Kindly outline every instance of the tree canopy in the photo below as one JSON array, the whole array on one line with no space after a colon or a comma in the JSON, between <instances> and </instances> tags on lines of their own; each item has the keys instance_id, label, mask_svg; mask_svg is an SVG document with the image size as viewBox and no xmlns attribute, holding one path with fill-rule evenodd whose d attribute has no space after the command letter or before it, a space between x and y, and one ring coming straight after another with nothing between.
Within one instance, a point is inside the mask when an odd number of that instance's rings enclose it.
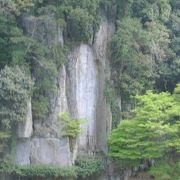
<instances>
[{"instance_id":1,"label":"tree canopy","mask_svg":"<svg viewBox=\"0 0 180 180\"><path fill-rule=\"evenodd\" d=\"M131 166L139 164L149 160L162 158L166 156L175 156L180 153L180 101L179 97L180 91L180 84L178 84L172 95L166 92L164 92L157 94L151 91L147 91L145 95L140 96L136 96L137 104L136 108L133 110L134 116L133 118L121 121L118 127L113 130L109 138L109 155L119 161L121 165L127 166Z\"/></svg>"}]
</instances>

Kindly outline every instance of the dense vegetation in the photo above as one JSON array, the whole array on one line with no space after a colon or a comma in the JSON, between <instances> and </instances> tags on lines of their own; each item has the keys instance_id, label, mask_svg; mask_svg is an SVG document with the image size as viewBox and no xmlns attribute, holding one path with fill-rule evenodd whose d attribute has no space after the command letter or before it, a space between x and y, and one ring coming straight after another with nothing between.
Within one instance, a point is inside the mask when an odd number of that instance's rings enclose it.
<instances>
[{"instance_id":1,"label":"dense vegetation","mask_svg":"<svg viewBox=\"0 0 180 180\"><path fill-rule=\"evenodd\" d=\"M120 167L134 167L142 169L142 167L150 167L150 173L157 179L177 179L180 175L178 172L179 164L179 124L180 120L179 85L175 86L180 80L179 34L180 30L180 18L179 14L180 6L179 1L173 0L161 0L153 1L137 0L123 1L117 1L117 29L110 45L110 52L112 59L111 65L113 69L112 78L114 82L113 86L109 83L105 90L105 94L113 112L113 125L114 129L109 138L109 155L116 160ZM124 119L119 123L119 119ZM146 91L150 89L154 91ZM133 95L137 98L132 98Z\"/></svg>"},{"instance_id":2,"label":"dense vegetation","mask_svg":"<svg viewBox=\"0 0 180 180\"><path fill-rule=\"evenodd\" d=\"M180 128L179 124L180 110L180 101L179 97L180 91L180 83L178 85L173 94L173 95L164 92L156 94L151 91L147 91L145 95L136 97L137 101L137 105L133 112L135 113L134 117L128 120L123 120L116 129L113 130L111 135L109 138L109 155L119 161L122 166L128 166L132 167L141 164L149 162L162 160L166 157L167 160L175 158L179 164L178 160L180 149Z\"/></svg>"},{"instance_id":3,"label":"dense vegetation","mask_svg":"<svg viewBox=\"0 0 180 180\"><path fill-rule=\"evenodd\" d=\"M117 1L117 29L110 45L110 51L112 58L112 79L114 83L116 100L119 96L121 100L121 114L122 118L126 118L130 114L126 113L134 106L134 103L130 97L133 95L142 94L149 89L154 89L157 91L167 91L172 92L177 82L179 82L180 72L180 68L179 64L180 60L179 55L179 34L180 30L179 21L179 1L173 0L174 1L164 0L151 1L147 0L125 1ZM113 120L115 125L113 126L117 126L119 120L116 115ZM112 106L118 108L115 100L112 104Z\"/></svg>"},{"instance_id":4,"label":"dense vegetation","mask_svg":"<svg viewBox=\"0 0 180 180\"><path fill-rule=\"evenodd\" d=\"M50 98L56 95L58 86L56 81L60 69L66 62L66 58L68 50L80 43L84 43L93 44L96 32L98 31L101 13L106 13L109 19L115 21L116 29L115 33L109 45L109 51L111 70L111 80L105 84L104 92L107 102L111 105L113 131L109 138L109 155L117 160L120 167L140 167L144 165L148 166L150 173L158 179L176 179L180 176L177 172L179 165L179 156L180 148L179 135L180 107L179 102L180 86L178 83L180 79L180 0L116 0L112 2L111 0L63 0L0 0L0 151L2 150L4 139L9 137L13 133L8 133L18 125L16 124L24 121L27 109L27 104L30 99L32 100L33 121L43 120L50 110ZM66 176L70 175L77 176L82 173L82 168L84 168L82 177L88 176L103 168L98 169L99 163L91 159L86 158L80 159L75 163L81 168L78 172L74 169L68 171L52 167L38 166L19 168L15 168L16 175L23 176L29 173L44 176L48 173L53 176ZM79 126L81 122L73 120L67 113L60 117L60 122L63 128L61 135L74 139L80 132ZM63 29L64 42L56 42L54 30L57 26ZM35 24L28 29L24 20L24 16L33 16Z\"/></svg>"},{"instance_id":5,"label":"dense vegetation","mask_svg":"<svg viewBox=\"0 0 180 180\"><path fill-rule=\"evenodd\" d=\"M10 156L5 159L0 161L0 175L4 174L3 173L7 174L12 175L19 178L20 179L24 177L35 179L33 178L61 178L65 179L72 178L87 179L85 178L90 177L93 175L99 175L103 172L105 171L105 162L102 157L98 156L94 156L86 155L88 156L84 156L78 157L75 163L76 164L71 167L66 167L51 165L36 164L34 165L20 166L16 165L12 157Z\"/></svg>"}]
</instances>

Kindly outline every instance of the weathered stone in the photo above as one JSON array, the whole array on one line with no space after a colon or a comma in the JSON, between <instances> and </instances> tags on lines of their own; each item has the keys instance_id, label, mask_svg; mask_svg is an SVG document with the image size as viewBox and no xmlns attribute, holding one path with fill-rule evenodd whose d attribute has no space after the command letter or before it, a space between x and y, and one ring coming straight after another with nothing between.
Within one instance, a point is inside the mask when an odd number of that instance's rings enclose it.
<instances>
[{"instance_id":1,"label":"weathered stone","mask_svg":"<svg viewBox=\"0 0 180 180\"><path fill-rule=\"evenodd\" d=\"M33 131L32 122L32 112L31 105L31 101L28 102L27 113L26 118L24 122L20 122L18 125L17 136L19 138L27 138L31 137Z\"/></svg>"},{"instance_id":2,"label":"weathered stone","mask_svg":"<svg viewBox=\"0 0 180 180\"><path fill-rule=\"evenodd\" d=\"M91 47L87 45L83 44L81 44L79 48L77 48L73 51L69 57L68 68L68 72L70 72L69 77L71 83L68 83L69 87L67 88L69 89L68 93L72 95L73 97L68 96L73 100L69 102L70 109L72 114L75 114L76 118L84 118L87 120L87 124L81 125L81 128L83 128L83 133L79 135L79 141L78 145L81 150L90 151L94 151L94 150L96 143L96 135L95 131L96 125L96 104L97 82L97 76L96 61ZM72 107L76 107L75 109ZM73 62L73 64L70 63ZM76 112L73 111L76 110Z\"/></svg>"},{"instance_id":3,"label":"weathered stone","mask_svg":"<svg viewBox=\"0 0 180 180\"><path fill-rule=\"evenodd\" d=\"M110 79L110 72L111 74L108 53L108 44L115 30L115 28L113 22L109 22L105 16L102 16L101 21L100 27L98 32L96 35L96 37L94 45L94 50L96 57L97 61L98 77L98 85L97 90L98 88L97 97L97 104L96 125L97 129L96 133L97 141L96 139L97 144L97 148L103 151L107 152L107 139L109 134L111 130L111 125L112 117L110 107L110 105L106 103L106 99L104 96L104 92L105 82Z\"/></svg>"},{"instance_id":4,"label":"weathered stone","mask_svg":"<svg viewBox=\"0 0 180 180\"><path fill-rule=\"evenodd\" d=\"M100 28L96 35L95 34L94 44L91 46L87 44L81 44L70 51L68 57L68 61L66 65L62 66L57 79L55 77L55 82L58 88L57 94L49 94L48 97L50 101L49 106L49 114L42 120L36 120L35 118L33 123L35 138L31 140L30 147L30 153L29 158L31 163L55 164L62 165L71 165L74 161L78 153L84 152L93 153L97 148L104 151L107 151L107 137L111 129L111 115L110 106L106 102L104 95L104 87L106 80L110 80L110 68L107 50L107 46L114 31L114 27L113 23L109 22L105 16L103 16L101 21ZM41 19L31 16L25 18L25 28L29 36L37 38L37 40L45 44L51 45L55 45L59 43L63 43L62 28L55 23L53 23L53 16L50 16L49 19ZM70 147L68 138L63 138L59 139L59 126L57 120L57 116L59 112L69 112L73 118L85 118L88 122L81 126L83 129L83 133L79 135L75 144L73 152L70 152ZM24 145L20 143L18 151L23 151L23 148L19 148Z\"/></svg>"},{"instance_id":5,"label":"weathered stone","mask_svg":"<svg viewBox=\"0 0 180 180\"><path fill-rule=\"evenodd\" d=\"M15 159L17 164L22 165L26 165L30 164L30 141L29 139L25 139L21 138L22 139L17 139L16 146L16 150Z\"/></svg>"},{"instance_id":6,"label":"weathered stone","mask_svg":"<svg viewBox=\"0 0 180 180\"><path fill-rule=\"evenodd\" d=\"M71 160L69 148L69 142L68 138L59 139L53 138L33 138L31 142L31 146L30 159L31 163L38 164L38 163L45 164L64 165L71 165Z\"/></svg>"},{"instance_id":7,"label":"weathered stone","mask_svg":"<svg viewBox=\"0 0 180 180\"><path fill-rule=\"evenodd\" d=\"M66 70L64 65L63 65L60 71L58 78L58 79L59 95L57 99L57 112L68 112L67 98L66 93Z\"/></svg>"},{"instance_id":8,"label":"weathered stone","mask_svg":"<svg viewBox=\"0 0 180 180\"><path fill-rule=\"evenodd\" d=\"M48 46L59 44L63 44L64 40L63 39L63 26L57 23L56 20L53 15L45 16L41 17L29 16L24 16L23 20L26 31L27 34L32 37L37 39L39 41L46 45L50 45Z\"/></svg>"}]
</instances>

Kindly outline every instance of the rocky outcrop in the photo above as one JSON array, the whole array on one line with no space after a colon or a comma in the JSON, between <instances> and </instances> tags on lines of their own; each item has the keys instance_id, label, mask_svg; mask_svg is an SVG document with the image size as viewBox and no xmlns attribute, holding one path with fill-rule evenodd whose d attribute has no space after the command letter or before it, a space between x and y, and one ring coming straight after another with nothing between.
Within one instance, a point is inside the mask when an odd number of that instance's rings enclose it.
<instances>
[{"instance_id":1,"label":"rocky outcrop","mask_svg":"<svg viewBox=\"0 0 180 180\"><path fill-rule=\"evenodd\" d=\"M23 124L19 126L18 133L18 138L16 148L16 162L21 165L26 165L31 163L35 164L40 163L45 164L72 165L72 156L70 151L69 138L63 138L59 136L59 126L57 120L59 112L68 112L68 109L66 95L66 73L65 66L62 66L57 77L54 81L58 88L57 93L48 95L49 101L49 113L45 118L41 120L37 119L33 119L33 123L34 133L32 138L29 128L33 126L30 123L30 114L32 123L32 114L31 107L28 111L29 115ZM51 46L59 44L63 44L62 27L54 21L54 17L51 15L44 18L40 17L29 16L25 16L23 20L27 35L34 38L40 42L49 46Z\"/></svg>"},{"instance_id":2,"label":"rocky outcrop","mask_svg":"<svg viewBox=\"0 0 180 180\"><path fill-rule=\"evenodd\" d=\"M94 153L97 149L106 152L107 150L107 137L111 129L111 113L109 105L106 102L104 95L104 87L106 80L110 80L110 68L108 54L108 44L114 31L114 25L107 20L106 16L102 15L102 17L99 31L95 34L94 44L80 44L69 51L66 64L61 67L59 74L55 82L58 88L57 94L49 96L50 102L49 112L46 118L42 120L33 120L34 134L33 139L29 134L25 136L18 136L21 138L17 140L16 156L16 160L18 164L40 163L47 164L72 165L78 153ZM46 20L38 19L32 16L27 16L24 21L25 27L29 36L36 36L38 33L38 40L50 45L59 43L63 44L64 40L63 41L62 28L58 25L53 23L53 16L51 16ZM81 119L82 118L86 119L86 123L82 125L83 133L77 138L72 152L70 150L69 138L60 137L59 128L57 121L57 116L59 112L69 112L73 118ZM52 32L45 35L45 32ZM23 159L21 156L23 153Z\"/></svg>"},{"instance_id":3,"label":"rocky outcrop","mask_svg":"<svg viewBox=\"0 0 180 180\"><path fill-rule=\"evenodd\" d=\"M96 105L97 83L97 75L96 60L94 56L92 48L88 45L84 44L82 44L72 52L70 53L67 68L69 85L67 93L67 97L70 97L69 103L70 111L76 118L81 119L83 118L86 119L86 123L80 127L83 129L83 133L79 135L78 146L80 150L87 151L94 151L94 150L96 143L96 130L95 132L96 124ZM69 96L73 96L74 101L71 101L72 97ZM72 82L74 83L69 83ZM76 107L75 109L73 108ZM73 111L76 110L75 112Z\"/></svg>"},{"instance_id":4,"label":"rocky outcrop","mask_svg":"<svg viewBox=\"0 0 180 180\"><path fill-rule=\"evenodd\" d=\"M29 138L23 139L25 138L19 138L18 140L17 138L16 151L15 159L17 164L21 165L25 165L30 164L30 140Z\"/></svg>"},{"instance_id":5,"label":"rocky outcrop","mask_svg":"<svg viewBox=\"0 0 180 180\"><path fill-rule=\"evenodd\" d=\"M68 138L59 139L55 138L35 138L31 140L31 145L30 150L31 148L30 155L30 162L34 164L45 164L66 165L66 166L72 164L70 155L69 144Z\"/></svg>"},{"instance_id":6,"label":"rocky outcrop","mask_svg":"<svg viewBox=\"0 0 180 180\"><path fill-rule=\"evenodd\" d=\"M26 118L24 122L21 122L18 124L17 135L18 138L30 138L33 132L33 128L32 125L33 127L32 116L32 111L31 104L31 100L29 100L27 104L27 113Z\"/></svg>"},{"instance_id":7,"label":"rocky outcrop","mask_svg":"<svg viewBox=\"0 0 180 180\"><path fill-rule=\"evenodd\" d=\"M97 102L96 106L97 106L96 112L97 110L96 117L96 125L97 129L96 133L97 139L97 148L102 151L107 152L107 142L108 134L110 133L111 129L111 125L112 117L110 107L106 102L106 99L104 95L104 89L106 81L110 81L110 72L111 74L110 67L110 63L108 55L108 45L111 39L113 34L114 34L115 28L113 21L108 21L108 19L104 16L102 16L101 21L99 32L96 35L95 43L93 48L94 48L95 53L97 61L98 77L98 83L97 81L98 87L97 86L98 91L96 100Z\"/></svg>"}]
</instances>

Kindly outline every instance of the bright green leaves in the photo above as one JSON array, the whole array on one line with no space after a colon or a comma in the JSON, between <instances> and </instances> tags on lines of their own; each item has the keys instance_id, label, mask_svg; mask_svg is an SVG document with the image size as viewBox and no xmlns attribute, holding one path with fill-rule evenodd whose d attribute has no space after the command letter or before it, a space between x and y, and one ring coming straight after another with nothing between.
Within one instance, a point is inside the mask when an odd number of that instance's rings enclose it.
<instances>
[{"instance_id":1,"label":"bright green leaves","mask_svg":"<svg viewBox=\"0 0 180 180\"><path fill-rule=\"evenodd\" d=\"M92 176L94 174L101 174L105 169L105 163L102 157L89 155L88 156L86 155L87 156L82 156L78 157L76 161L75 162L75 167L76 165L79 169L78 177L80 177L84 179L85 178Z\"/></svg>"},{"instance_id":2,"label":"bright green leaves","mask_svg":"<svg viewBox=\"0 0 180 180\"><path fill-rule=\"evenodd\" d=\"M179 163L176 159L174 163L172 160L168 161L167 160L163 160L159 162L155 166L151 167L149 173L154 176L156 180L175 180L179 179L180 175L180 171L179 170L180 166L179 166L180 164L177 163Z\"/></svg>"},{"instance_id":3,"label":"bright green leaves","mask_svg":"<svg viewBox=\"0 0 180 180\"><path fill-rule=\"evenodd\" d=\"M0 122L1 126L8 129L13 125L18 122L21 122L25 120L27 111L27 104L30 99L32 91L33 83L30 77L25 74L21 69L17 67L13 67L11 68L6 66L0 73Z\"/></svg>"},{"instance_id":4,"label":"bright green leaves","mask_svg":"<svg viewBox=\"0 0 180 180\"><path fill-rule=\"evenodd\" d=\"M176 100L179 93L179 83L172 96L168 93L164 93L156 94L149 90L145 95L135 97L138 101L137 107L133 111L135 114L134 118L127 120L122 121L117 128L113 130L109 138L109 155L119 161L121 165L130 166L136 165L138 163L152 159L160 158L169 153L173 150L174 152L178 153L180 148L180 141L178 140L180 136L180 122L179 124L180 116L180 102Z\"/></svg>"},{"instance_id":5,"label":"bright green leaves","mask_svg":"<svg viewBox=\"0 0 180 180\"><path fill-rule=\"evenodd\" d=\"M162 92L164 93L155 94L151 91L147 91L147 92L145 95L137 97L138 103L139 101L138 107L136 107L134 111L136 114L136 119L142 120L145 121L151 121L162 122L162 123L169 119L169 110L171 110L174 104L173 98L170 94L166 93Z\"/></svg>"},{"instance_id":6,"label":"bright green leaves","mask_svg":"<svg viewBox=\"0 0 180 180\"><path fill-rule=\"evenodd\" d=\"M81 129L80 125L84 124L86 121L83 119L74 119L67 113L60 113L58 117L59 119L60 135L62 136L71 137L69 138L74 138L79 134L83 132L83 129Z\"/></svg>"}]
</instances>

